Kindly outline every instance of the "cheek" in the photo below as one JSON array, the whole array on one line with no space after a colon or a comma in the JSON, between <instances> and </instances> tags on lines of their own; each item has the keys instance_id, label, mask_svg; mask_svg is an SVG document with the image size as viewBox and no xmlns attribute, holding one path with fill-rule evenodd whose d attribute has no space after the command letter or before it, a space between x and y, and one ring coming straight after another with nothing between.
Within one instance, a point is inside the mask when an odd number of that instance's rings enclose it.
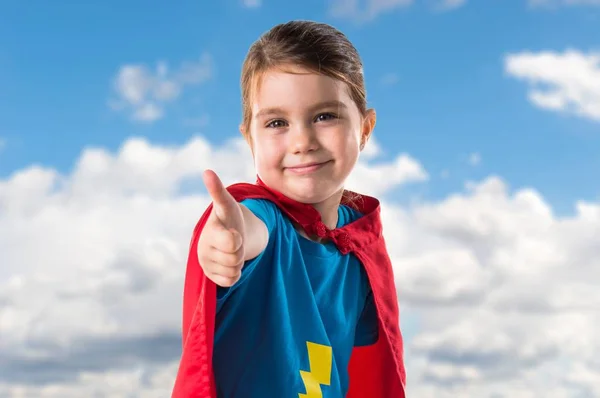
<instances>
[{"instance_id":1,"label":"cheek","mask_svg":"<svg viewBox=\"0 0 600 398\"><path fill-rule=\"evenodd\" d=\"M340 132L335 143L331 143L335 146L335 151L337 152L337 156L342 159L343 169L352 169L358 160L360 152L360 138L356 132L350 129L344 132Z\"/></svg>"},{"instance_id":2,"label":"cheek","mask_svg":"<svg viewBox=\"0 0 600 398\"><path fill-rule=\"evenodd\" d=\"M349 141L344 151L344 161L345 167L352 169L355 165L358 160L359 156L359 149L358 145L355 140L351 140L353 141Z\"/></svg>"},{"instance_id":3,"label":"cheek","mask_svg":"<svg viewBox=\"0 0 600 398\"><path fill-rule=\"evenodd\" d=\"M276 167L280 164L285 153L284 146L281 140L271 138L258 137L254 142L254 149L255 163L257 168L262 169Z\"/></svg>"},{"instance_id":4,"label":"cheek","mask_svg":"<svg viewBox=\"0 0 600 398\"><path fill-rule=\"evenodd\" d=\"M331 134L327 136L329 142L328 146L339 153L347 154L348 157L352 158L358 155L360 143L360 134L355 128L344 126L344 128L340 128Z\"/></svg>"}]
</instances>

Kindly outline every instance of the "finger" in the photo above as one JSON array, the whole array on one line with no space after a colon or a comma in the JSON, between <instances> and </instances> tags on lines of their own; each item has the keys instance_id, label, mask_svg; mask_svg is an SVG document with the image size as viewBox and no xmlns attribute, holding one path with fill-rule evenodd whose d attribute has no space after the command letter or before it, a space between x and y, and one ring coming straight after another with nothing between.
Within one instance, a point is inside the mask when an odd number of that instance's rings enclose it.
<instances>
[{"instance_id":1,"label":"finger","mask_svg":"<svg viewBox=\"0 0 600 398\"><path fill-rule=\"evenodd\" d=\"M238 251L242 246L243 241L240 233L233 229L227 229L222 225L215 225L215 227L210 230L210 236L206 238L208 238L208 242L211 247L217 250L227 253L234 253ZM216 223L220 223L220 221L215 219Z\"/></svg>"},{"instance_id":2,"label":"finger","mask_svg":"<svg viewBox=\"0 0 600 398\"><path fill-rule=\"evenodd\" d=\"M226 189L217 174L211 170L205 170L203 177L205 186L213 202L213 206L216 212L216 214L222 221L226 218L229 211L235 207L232 206L238 206L236 201Z\"/></svg>"},{"instance_id":3,"label":"finger","mask_svg":"<svg viewBox=\"0 0 600 398\"><path fill-rule=\"evenodd\" d=\"M244 255L243 248L238 249L235 253L227 253L214 248L212 248L208 257L211 262L215 264L229 268L241 268L244 263Z\"/></svg>"},{"instance_id":4,"label":"finger","mask_svg":"<svg viewBox=\"0 0 600 398\"><path fill-rule=\"evenodd\" d=\"M219 286L224 287L232 287L239 280L239 276L231 278L232 277L227 277L220 275L212 273L211 273L206 276L212 281Z\"/></svg>"},{"instance_id":5,"label":"finger","mask_svg":"<svg viewBox=\"0 0 600 398\"><path fill-rule=\"evenodd\" d=\"M219 264L211 263L210 270L209 272L214 275L217 275L226 278L234 279L238 279L241 275L242 270L241 267L236 267L238 268L224 266Z\"/></svg>"}]
</instances>

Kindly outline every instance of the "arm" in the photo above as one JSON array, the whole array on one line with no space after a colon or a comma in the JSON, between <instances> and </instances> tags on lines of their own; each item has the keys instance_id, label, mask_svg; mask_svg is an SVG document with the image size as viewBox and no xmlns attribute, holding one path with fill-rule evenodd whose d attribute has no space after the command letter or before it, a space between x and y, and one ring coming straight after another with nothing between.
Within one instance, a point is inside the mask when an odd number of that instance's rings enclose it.
<instances>
[{"instance_id":1,"label":"arm","mask_svg":"<svg viewBox=\"0 0 600 398\"><path fill-rule=\"evenodd\" d=\"M274 231L277 216L275 210L275 205L265 200L248 199L238 202L242 214L244 229L242 238L244 247L244 265L242 269L242 275L238 281L232 286L227 288L223 287L218 287L218 309L229 295L242 284L246 281L261 260L263 255L269 243L270 236Z\"/></svg>"},{"instance_id":2,"label":"arm","mask_svg":"<svg viewBox=\"0 0 600 398\"><path fill-rule=\"evenodd\" d=\"M269 232L265 223L259 218L243 204L239 203L242 212L244 221L244 234L243 238L244 246L244 260L247 261L255 258L264 251L268 243L269 237Z\"/></svg>"}]
</instances>

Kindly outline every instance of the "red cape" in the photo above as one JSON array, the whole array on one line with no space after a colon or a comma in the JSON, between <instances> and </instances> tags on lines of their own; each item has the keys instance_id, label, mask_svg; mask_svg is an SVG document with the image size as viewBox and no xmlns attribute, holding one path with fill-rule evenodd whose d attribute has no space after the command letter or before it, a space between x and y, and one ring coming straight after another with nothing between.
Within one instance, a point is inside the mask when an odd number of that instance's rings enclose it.
<instances>
[{"instance_id":1,"label":"red cape","mask_svg":"<svg viewBox=\"0 0 600 398\"><path fill-rule=\"evenodd\" d=\"M382 233L379 200L365 195L360 195L351 203L341 201L362 213L363 217L341 228L330 230L322 223L319 212L310 205L297 202L266 186L259 179L257 184L239 183L226 188L237 201L249 198L267 199L273 202L291 219L304 228L307 234L331 238L342 254L352 252L365 267L372 289L378 313L380 334L378 342L372 346L354 347L349 364L349 391L346 398L405 398L405 383L406 377L403 359L403 342L400 330L397 298L392 268ZM179 368L171 398L217 398L212 363L216 307L216 285L205 276L198 261L197 246L200 234L212 209L211 204L200 219L194 230L189 250L183 298L183 350Z\"/></svg>"}]
</instances>

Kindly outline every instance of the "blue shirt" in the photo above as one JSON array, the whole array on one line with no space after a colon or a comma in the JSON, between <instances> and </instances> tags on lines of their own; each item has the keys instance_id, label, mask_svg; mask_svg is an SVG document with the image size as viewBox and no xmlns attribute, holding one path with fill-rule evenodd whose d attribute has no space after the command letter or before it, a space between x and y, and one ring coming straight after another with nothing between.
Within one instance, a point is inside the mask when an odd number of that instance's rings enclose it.
<instances>
[{"instance_id":1,"label":"blue shirt","mask_svg":"<svg viewBox=\"0 0 600 398\"><path fill-rule=\"evenodd\" d=\"M259 256L245 264L239 281L230 289L218 289L213 365L219 398L248 397L338 398L346 395L349 383L347 369L353 346L375 343L378 335L377 316L367 275L357 258L353 254L342 255L331 241L324 244L311 241L301 236L287 217L270 200L248 199L241 202L266 224L269 232L269 240L266 248ZM338 228L361 217L360 213L346 206L338 206Z\"/></svg>"}]
</instances>

